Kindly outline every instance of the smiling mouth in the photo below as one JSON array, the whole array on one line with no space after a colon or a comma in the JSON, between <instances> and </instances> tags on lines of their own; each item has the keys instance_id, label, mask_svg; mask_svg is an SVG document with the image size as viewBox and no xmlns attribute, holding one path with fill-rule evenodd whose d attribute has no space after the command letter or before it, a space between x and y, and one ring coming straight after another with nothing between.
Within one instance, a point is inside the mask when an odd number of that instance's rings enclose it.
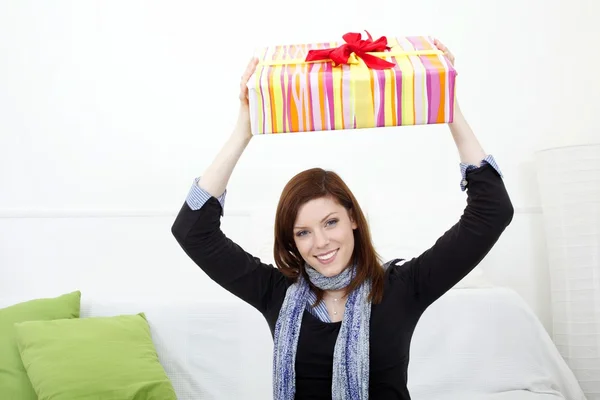
<instances>
[{"instance_id":1,"label":"smiling mouth","mask_svg":"<svg viewBox=\"0 0 600 400\"><path fill-rule=\"evenodd\" d=\"M333 260L339 249L335 249L327 253L315 256L318 260L324 263Z\"/></svg>"}]
</instances>

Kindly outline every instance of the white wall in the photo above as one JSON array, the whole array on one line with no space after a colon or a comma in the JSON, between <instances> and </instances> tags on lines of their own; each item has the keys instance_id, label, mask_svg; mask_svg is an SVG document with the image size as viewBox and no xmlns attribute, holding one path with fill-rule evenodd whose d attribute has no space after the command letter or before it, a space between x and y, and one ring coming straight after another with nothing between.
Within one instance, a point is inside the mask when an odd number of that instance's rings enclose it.
<instances>
[{"instance_id":1,"label":"white wall","mask_svg":"<svg viewBox=\"0 0 600 400\"><path fill-rule=\"evenodd\" d=\"M600 31L594 27L600 4L592 1L518 0L487 1L467 0L418 2L337 0L293 2L266 0L247 2L213 2L209 6L193 1L51 1L4 0L0 6L0 296L23 299L78 289L117 296L156 293L186 297L228 296L190 262L170 235L170 227L194 177L203 171L225 139L234 121L239 76L256 45L337 39L347 31L369 30L373 35L434 35L449 45L457 57L461 105L486 150L499 161L517 212L513 223L481 266L498 283L516 288L550 328L548 277L532 154L541 147L597 140L599 133L593 124L600 102L597 43ZM296 172L315 165L336 169L348 181L371 218L376 244L385 256L409 257L423 250L461 215L465 197L459 190L458 156L445 125L374 130L255 137L242 158L230 182L225 227L230 236L257 254L264 254L273 210L283 184Z\"/></svg>"}]
</instances>

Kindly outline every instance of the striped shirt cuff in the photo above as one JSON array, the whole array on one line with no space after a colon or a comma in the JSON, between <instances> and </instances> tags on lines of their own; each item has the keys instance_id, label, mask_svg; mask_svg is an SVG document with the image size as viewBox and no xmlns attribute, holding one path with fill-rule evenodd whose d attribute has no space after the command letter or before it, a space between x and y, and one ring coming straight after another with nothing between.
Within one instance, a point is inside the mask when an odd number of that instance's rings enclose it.
<instances>
[{"instance_id":1,"label":"striped shirt cuff","mask_svg":"<svg viewBox=\"0 0 600 400\"><path fill-rule=\"evenodd\" d=\"M461 191L465 191L467 187L468 183L466 176L467 172L478 168L487 164L491 165L498 173L502 178L503 176L498 165L492 155L487 155L481 162L479 166L471 164L460 163L460 168L462 179L460 183Z\"/></svg>"},{"instance_id":2,"label":"striped shirt cuff","mask_svg":"<svg viewBox=\"0 0 600 400\"><path fill-rule=\"evenodd\" d=\"M213 196L198 186L198 184L200 177L194 179L194 182L187 196L186 201L189 207L193 210L198 210ZM221 205L221 216L223 216L224 205L227 192L226 189L217 199Z\"/></svg>"}]
</instances>

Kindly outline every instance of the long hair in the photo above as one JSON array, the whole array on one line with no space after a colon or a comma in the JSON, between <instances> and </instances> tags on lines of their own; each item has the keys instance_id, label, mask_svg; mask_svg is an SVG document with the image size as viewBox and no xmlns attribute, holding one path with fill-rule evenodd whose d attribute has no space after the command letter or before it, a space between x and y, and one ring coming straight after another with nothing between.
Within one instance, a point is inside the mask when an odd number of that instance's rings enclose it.
<instances>
[{"instance_id":1,"label":"long hair","mask_svg":"<svg viewBox=\"0 0 600 400\"><path fill-rule=\"evenodd\" d=\"M319 168L314 168L303 171L292 178L286 185L283 190L277 207L274 230L274 259L277 266L286 277L297 279L302 273L309 282L304 266L305 262L297 248L294 240L293 229L300 207L309 201L320 198L327 197L337 202L347 210L358 226L353 232L355 244L352 259L356 262L357 268L356 274L346 289L347 295L368 279L373 283L369 299L372 303L379 303L383 296L384 272L380 259L373 246L367 221L355 197L342 179L336 173ZM317 296L317 304L323 299L323 291L310 284Z\"/></svg>"}]
</instances>

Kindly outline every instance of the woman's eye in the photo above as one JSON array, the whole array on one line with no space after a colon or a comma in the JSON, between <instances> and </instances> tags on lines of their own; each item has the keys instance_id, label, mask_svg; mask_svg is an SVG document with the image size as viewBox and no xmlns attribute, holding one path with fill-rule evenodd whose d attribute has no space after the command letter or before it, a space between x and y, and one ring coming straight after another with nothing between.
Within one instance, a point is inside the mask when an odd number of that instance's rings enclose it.
<instances>
[{"instance_id":1,"label":"woman's eye","mask_svg":"<svg viewBox=\"0 0 600 400\"><path fill-rule=\"evenodd\" d=\"M300 237L307 233L306 231L300 231L296 233L296 236Z\"/></svg>"},{"instance_id":2,"label":"woman's eye","mask_svg":"<svg viewBox=\"0 0 600 400\"><path fill-rule=\"evenodd\" d=\"M327 220L327 225L330 226L335 225L338 221L337 219L333 219L328 221Z\"/></svg>"}]
</instances>

